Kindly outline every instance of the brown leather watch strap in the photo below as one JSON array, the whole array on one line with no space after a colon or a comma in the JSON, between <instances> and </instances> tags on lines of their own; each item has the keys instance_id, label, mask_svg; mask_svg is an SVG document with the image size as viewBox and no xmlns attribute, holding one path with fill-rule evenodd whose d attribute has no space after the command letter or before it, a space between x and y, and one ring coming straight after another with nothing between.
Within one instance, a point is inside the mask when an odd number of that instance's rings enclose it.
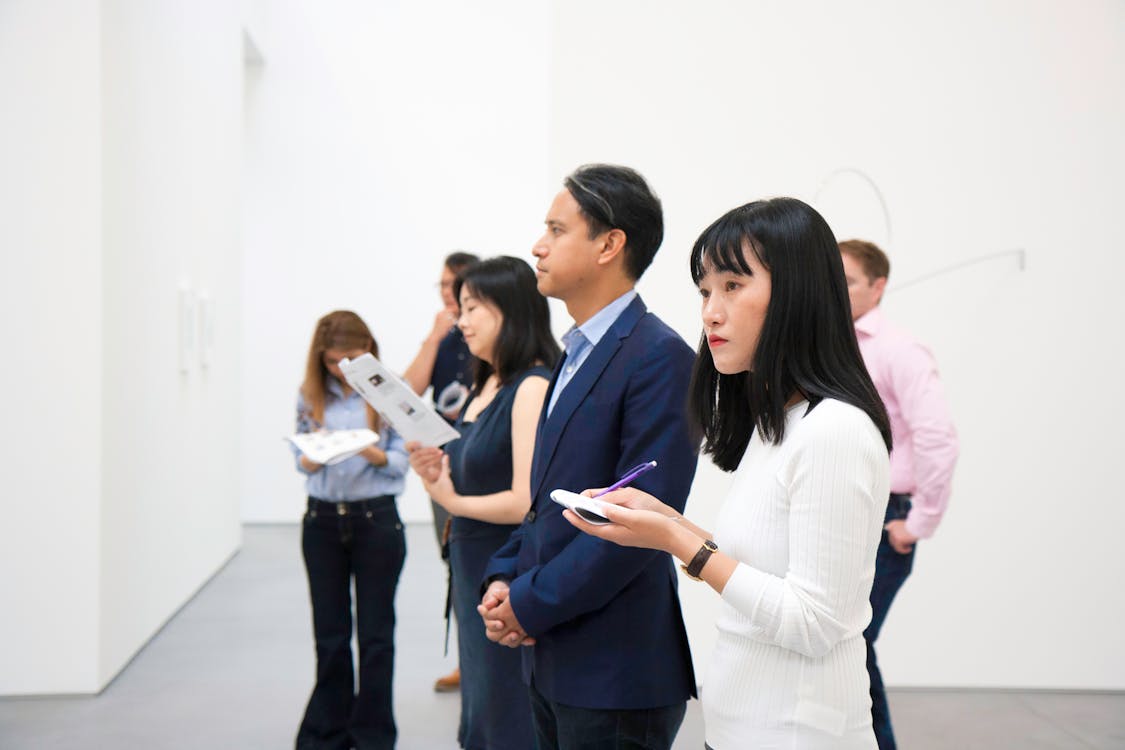
<instances>
[{"instance_id":1,"label":"brown leather watch strap","mask_svg":"<svg viewBox=\"0 0 1125 750\"><path fill-rule=\"evenodd\" d=\"M711 540L705 540L699 550L688 564L681 564L681 568L687 576L695 580L702 580L701 574L704 566L714 552L718 550L717 544Z\"/></svg>"}]
</instances>

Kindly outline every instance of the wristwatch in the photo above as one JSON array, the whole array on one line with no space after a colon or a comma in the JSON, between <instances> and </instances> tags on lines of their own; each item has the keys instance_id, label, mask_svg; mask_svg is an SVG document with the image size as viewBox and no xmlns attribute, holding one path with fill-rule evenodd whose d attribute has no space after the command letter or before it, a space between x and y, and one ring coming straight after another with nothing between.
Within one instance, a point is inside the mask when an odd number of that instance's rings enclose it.
<instances>
[{"instance_id":1,"label":"wristwatch","mask_svg":"<svg viewBox=\"0 0 1125 750\"><path fill-rule=\"evenodd\" d=\"M704 541L701 547L689 563L685 564L681 564L681 568L688 577L698 581L702 580L701 573L704 566L714 552L718 551L718 545L713 541L708 539Z\"/></svg>"}]
</instances>

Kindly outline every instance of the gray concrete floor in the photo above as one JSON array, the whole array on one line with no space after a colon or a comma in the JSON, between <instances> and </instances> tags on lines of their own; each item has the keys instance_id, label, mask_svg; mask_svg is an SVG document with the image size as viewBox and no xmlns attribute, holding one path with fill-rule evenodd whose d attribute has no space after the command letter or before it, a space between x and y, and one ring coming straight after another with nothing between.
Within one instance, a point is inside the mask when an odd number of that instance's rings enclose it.
<instances>
[{"instance_id":1,"label":"gray concrete floor","mask_svg":"<svg viewBox=\"0 0 1125 750\"><path fill-rule=\"evenodd\" d=\"M299 550L299 528L294 526L246 526L243 549L146 647L99 697L0 698L0 746L3 750L176 749L277 749L290 747L312 682L314 663L306 585ZM906 750L998 748L1125 749L1125 694L898 690L890 695L900 746ZM460 700L456 694L434 694L432 680L454 667L454 659L442 657L444 576L430 527L412 525L408 527L408 556L397 601L396 716L400 731L399 750L441 750L454 748ZM699 703L692 701L675 750L698 750L704 745Z\"/></svg>"}]
</instances>

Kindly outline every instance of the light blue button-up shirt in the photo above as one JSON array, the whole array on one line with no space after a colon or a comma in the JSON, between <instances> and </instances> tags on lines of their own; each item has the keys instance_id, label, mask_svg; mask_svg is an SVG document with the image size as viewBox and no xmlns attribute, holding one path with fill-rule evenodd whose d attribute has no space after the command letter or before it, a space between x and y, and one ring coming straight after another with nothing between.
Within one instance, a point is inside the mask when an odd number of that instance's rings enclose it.
<instances>
[{"instance_id":1,"label":"light blue button-up shirt","mask_svg":"<svg viewBox=\"0 0 1125 750\"><path fill-rule=\"evenodd\" d=\"M637 292L631 289L600 310L581 326L573 326L562 338L566 354L562 369L556 382L546 413L550 415L562 392L612 325L637 296Z\"/></svg>"},{"instance_id":2,"label":"light blue button-up shirt","mask_svg":"<svg viewBox=\"0 0 1125 750\"><path fill-rule=\"evenodd\" d=\"M362 456L354 456L337 464L325 466L312 474L302 467L299 460L300 452L293 448L298 470L307 475L307 494L318 499L333 501L347 501L367 499L384 495L399 495L403 492L409 463L403 440L396 432L387 427L380 431L380 440L376 445L386 453L388 463L378 468ZM366 404L354 390L344 398L340 383L329 375L325 380L329 396L325 406L324 422L321 426L314 422L302 397L298 394L297 413L297 432L307 432L322 428L329 430L359 429L368 427Z\"/></svg>"}]
</instances>

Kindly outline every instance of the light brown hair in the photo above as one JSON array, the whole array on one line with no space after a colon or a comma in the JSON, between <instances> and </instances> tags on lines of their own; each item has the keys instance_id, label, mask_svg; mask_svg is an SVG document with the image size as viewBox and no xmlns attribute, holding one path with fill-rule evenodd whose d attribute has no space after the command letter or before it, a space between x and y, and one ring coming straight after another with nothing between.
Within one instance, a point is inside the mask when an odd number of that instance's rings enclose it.
<instances>
[{"instance_id":1,"label":"light brown hair","mask_svg":"<svg viewBox=\"0 0 1125 750\"><path fill-rule=\"evenodd\" d=\"M873 243L856 239L839 242L840 251L859 261L870 282L889 277L890 267L889 259L881 249Z\"/></svg>"},{"instance_id":2,"label":"light brown hair","mask_svg":"<svg viewBox=\"0 0 1125 750\"><path fill-rule=\"evenodd\" d=\"M378 346L368 327L356 313L344 310L337 310L327 314L318 321L313 334L307 361L305 377L300 390L305 402L308 415L317 425L323 425L326 402L330 397L326 385L329 373L323 361L324 352L331 349L360 349L370 352L378 359ZM374 430L379 431L377 417L373 409L367 404L368 425Z\"/></svg>"}]
</instances>

